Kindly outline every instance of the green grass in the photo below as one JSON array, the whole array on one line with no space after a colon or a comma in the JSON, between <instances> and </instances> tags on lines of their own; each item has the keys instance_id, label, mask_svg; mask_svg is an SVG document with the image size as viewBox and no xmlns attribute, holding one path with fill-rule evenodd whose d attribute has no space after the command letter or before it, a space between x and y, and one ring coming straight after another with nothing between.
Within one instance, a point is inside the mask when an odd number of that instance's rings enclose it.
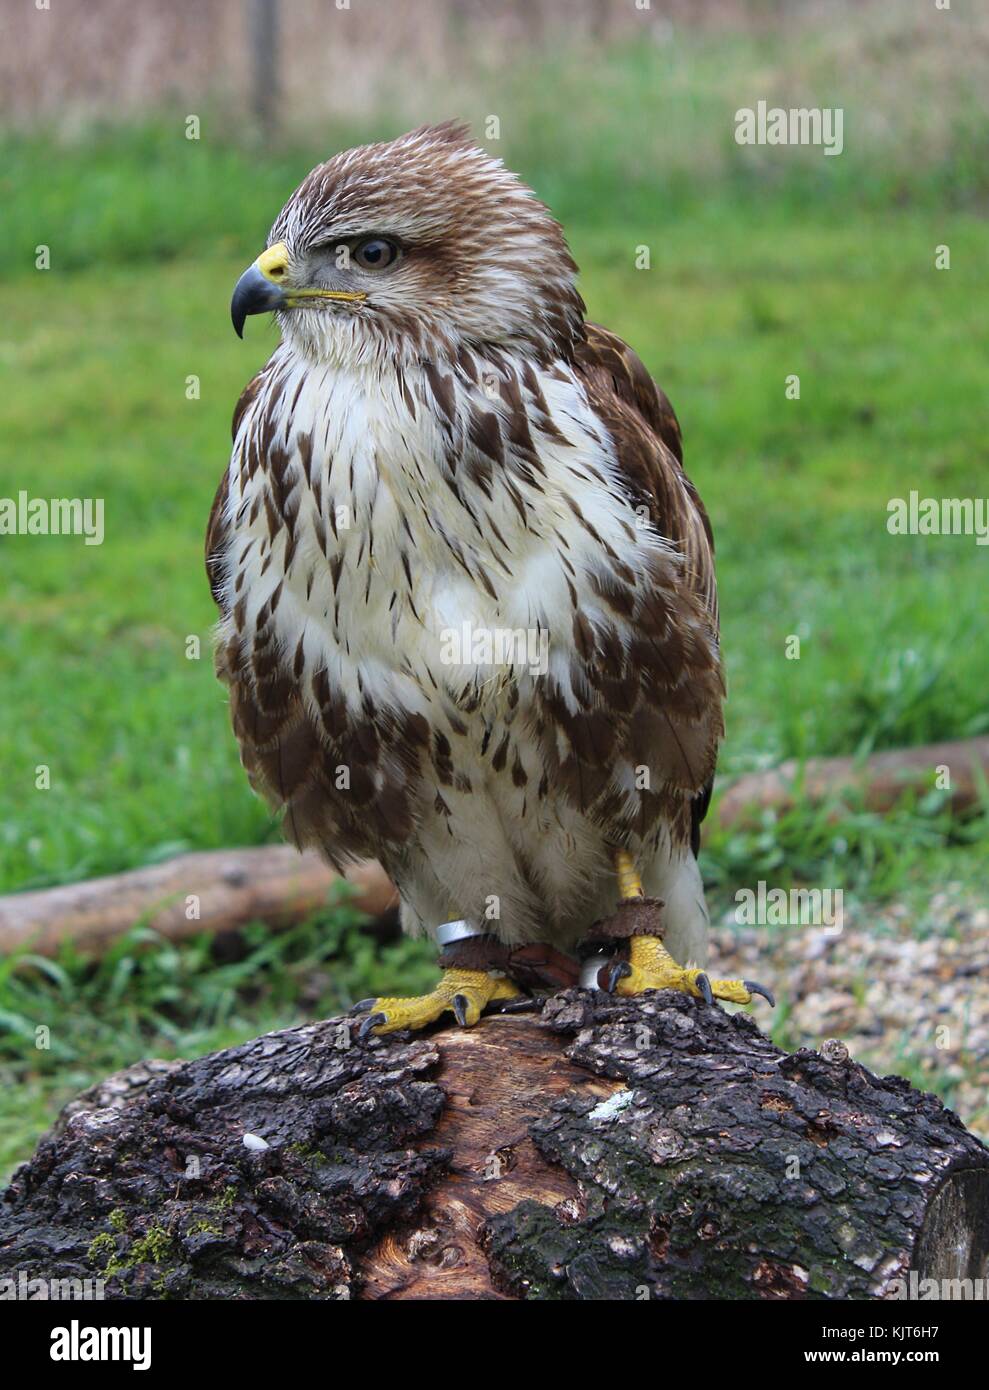
<instances>
[{"instance_id":1,"label":"green grass","mask_svg":"<svg viewBox=\"0 0 989 1390\"><path fill-rule=\"evenodd\" d=\"M977 411L987 365L976 326L986 229L962 213L952 225L953 269L934 272L925 213L859 214L844 231L765 206L757 221L725 202L665 232L648 271L635 270L627 231L570 227L591 314L631 340L668 391L682 417L688 467L709 505L716 530L730 696L727 772L798 755L829 754L972 734L988 728L982 644L985 550L969 537L892 537L886 531L886 501L915 487L946 495L977 496L989 453ZM211 666L209 632L214 615L202 568L202 536L214 489L226 462L231 402L276 341L271 325L252 320L246 344L232 335L227 314L228 293L249 251L240 256L32 273L6 286L3 345L7 391L6 467L9 490L105 498L105 543L87 548L78 538L6 538L6 585L0 601L8 666L0 757L7 772L0 795L3 888L16 889L118 870L185 848L256 842L278 834L246 787ZM801 400L784 399L784 378L801 375ZM800 660L787 660L784 643L792 633L801 638ZM35 790L37 766L51 767L51 789ZM189 375L200 377L200 399L185 396Z\"/></svg>"},{"instance_id":2,"label":"green grass","mask_svg":"<svg viewBox=\"0 0 989 1390\"><path fill-rule=\"evenodd\" d=\"M975 141L962 142L941 162L838 160L795 163L785 177L754 159L727 171L716 141L701 171L644 142L642 102L657 74L696 93L697 110L676 109L689 135L724 104L698 56L687 76L632 54L604 71L573 132L548 119L568 77L550 72L506 138L506 152L566 221L591 315L628 338L672 397L684 428L687 464L715 521L730 697L723 768L728 775L792 756L847 753L986 731L985 550L969 538L889 537L886 501L914 489L940 496L985 496L989 451L983 426L987 352L981 312L989 236L978 210L986 189ZM161 126L64 147L40 138L0 142L6 232L0 358L3 424L0 492L105 498L106 543L4 536L0 671L0 892L122 870L187 849L265 842L279 833L246 785L210 659L211 604L202 567L203 526L229 450L229 418L239 390L275 345L273 328L252 319L245 344L232 335L227 310L231 286L316 152L287 148L266 156L215 140L194 143ZM335 1011L366 992L425 983L429 951L406 943L376 956L339 905L292 934L247 933L238 959L203 941L175 949L138 931L95 968L77 960L8 962L0 975L0 1167L27 1152L59 1102L88 1082L146 1055L188 1056L294 1021ZM945 876L980 889L989 855L986 817L958 827L932 794L883 819L854 806L771 817L751 832L712 831L703 859L716 904L761 876L845 885L863 897L924 896ZM934 271L934 245L950 243L952 270ZM36 244L51 245L52 270L32 269ZM784 379L799 373L801 400L785 400ZM635 270L635 247L649 245L652 269ZM51 1027L50 1049L35 1047L36 1027ZM51 789L35 789L40 764L51 768ZM800 636L800 660L786 659L785 640ZM186 398L188 376L200 378L200 399Z\"/></svg>"}]
</instances>

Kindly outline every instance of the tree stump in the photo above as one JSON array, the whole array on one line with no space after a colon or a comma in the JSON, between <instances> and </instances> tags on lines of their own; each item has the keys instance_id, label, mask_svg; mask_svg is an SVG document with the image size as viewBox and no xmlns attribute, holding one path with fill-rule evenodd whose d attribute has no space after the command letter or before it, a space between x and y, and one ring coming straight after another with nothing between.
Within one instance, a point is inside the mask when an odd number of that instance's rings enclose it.
<instances>
[{"instance_id":1,"label":"tree stump","mask_svg":"<svg viewBox=\"0 0 989 1390\"><path fill-rule=\"evenodd\" d=\"M488 1016L477 1027L356 1042L354 1020L340 1019L289 1029L189 1063L149 1063L117 1075L70 1104L31 1160L18 1170L0 1205L0 1278L104 1280L105 1298L240 1298L844 1299L894 1297L912 1270L922 1279L984 1277L989 1256L989 1153L940 1102L897 1077L877 1078L850 1059L841 1043L787 1055L760 1033L752 1019L667 991L629 1000L573 989L547 1001L541 1015Z\"/></svg>"}]
</instances>

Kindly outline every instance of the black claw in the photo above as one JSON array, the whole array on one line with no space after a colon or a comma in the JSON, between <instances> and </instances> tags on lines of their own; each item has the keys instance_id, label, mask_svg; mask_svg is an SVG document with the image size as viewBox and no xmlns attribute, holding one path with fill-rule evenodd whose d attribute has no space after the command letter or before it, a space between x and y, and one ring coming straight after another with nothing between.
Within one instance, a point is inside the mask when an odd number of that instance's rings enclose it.
<instances>
[{"instance_id":1,"label":"black claw","mask_svg":"<svg viewBox=\"0 0 989 1390\"><path fill-rule=\"evenodd\" d=\"M451 1002L454 1014L459 1025L463 1027L467 1026L467 1017L468 1001L465 995L458 993L453 998Z\"/></svg>"},{"instance_id":2,"label":"black claw","mask_svg":"<svg viewBox=\"0 0 989 1390\"><path fill-rule=\"evenodd\" d=\"M362 1041L366 1039L373 1029L388 1021L386 1014L380 1012L376 1012L368 1015L362 1022L358 1031L358 1039Z\"/></svg>"},{"instance_id":3,"label":"black claw","mask_svg":"<svg viewBox=\"0 0 989 1390\"><path fill-rule=\"evenodd\" d=\"M615 992L619 980L631 974L631 967L627 961L619 959L612 963L608 973L607 982L607 993L612 994Z\"/></svg>"},{"instance_id":4,"label":"black claw","mask_svg":"<svg viewBox=\"0 0 989 1390\"><path fill-rule=\"evenodd\" d=\"M374 997L361 1000L354 1004L349 1011L351 1016L358 1016L369 1011L376 1001Z\"/></svg>"},{"instance_id":5,"label":"black claw","mask_svg":"<svg viewBox=\"0 0 989 1390\"><path fill-rule=\"evenodd\" d=\"M714 997L708 976L702 972L696 976L695 984L707 1004L713 1005L714 1001Z\"/></svg>"},{"instance_id":6,"label":"black claw","mask_svg":"<svg viewBox=\"0 0 989 1390\"><path fill-rule=\"evenodd\" d=\"M496 1012L508 1014L522 1013L541 1009L542 1001L532 997L525 997L520 999L512 999L501 1002L495 1005Z\"/></svg>"},{"instance_id":7,"label":"black claw","mask_svg":"<svg viewBox=\"0 0 989 1390\"><path fill-rule=\"evenodd\" d=\"M746 980L742 980L743 986L748 990L750 994L759 995L765 998L769 1003L771 1007L775 1007L775 998L772 992L757 982Z\"/></svg>"}]
</instances>

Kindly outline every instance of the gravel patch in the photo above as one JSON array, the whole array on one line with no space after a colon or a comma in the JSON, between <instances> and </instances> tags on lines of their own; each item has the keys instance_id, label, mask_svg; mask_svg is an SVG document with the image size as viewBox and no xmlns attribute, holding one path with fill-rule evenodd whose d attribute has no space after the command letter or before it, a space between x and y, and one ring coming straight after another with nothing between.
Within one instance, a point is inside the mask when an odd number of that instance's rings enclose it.
<instances>
[{"instance_id":1,"label":"gravel patch","mask_svg":"<svg viewBox=\"0 0 989 1390\"><path fill-rule=\"evenodd\" d=\"M737 926L732 908L714 927L708 965L717 976L755 978L773 990L778 1002L771 1028L775 1041L788 1048L819 1047L826 1038L840 1039L855 1059L879 1074L896 1073L939 1095L982 1140L989 1140L989 909L950 883L920 913L906 904L845 903L841 933L812 926ZM755 1014L762 1027L771 1027L757 1004Z\"/></svg>"}]
</instances>

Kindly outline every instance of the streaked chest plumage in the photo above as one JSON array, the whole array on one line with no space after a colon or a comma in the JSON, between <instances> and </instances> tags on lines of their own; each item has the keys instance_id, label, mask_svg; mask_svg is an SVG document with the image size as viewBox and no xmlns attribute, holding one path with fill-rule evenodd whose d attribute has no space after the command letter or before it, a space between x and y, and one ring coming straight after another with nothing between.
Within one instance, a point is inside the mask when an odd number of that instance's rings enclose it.
<instances>
[{"instance_id":1,"label":"streaked chest plumage","mask_svg":"<svg viewBox=\"0 0 989 1390\"><path fill-rule=\"evenodd\" d=\"M260 611L271 605L278 644L310 673L325 665L350 706L368 692L377 705L399 700L421 709L436 697L475 687L484 706L497 703L499 690L526 678L526 670L499 669L514 652L568 683L574 611L594 623L603 604L592 583L607 570L608 550L659 549L615 479L613 457L576 381L564 371L532 376L534 392L512 371L516 417L499 389L507 366L474 362L477 380L440 369L403 373L314 367L287 353L273 368L268 389L244 414L231 464L227 539L230 606L240 605L238 627L249 632ZM282 406L276 431L268 427L274 395ZM453 403L448 417L439 402Z\"/></svg>"},{"instance_id":2,"label":"streaked chest plumage","mask_svg":"<svg viewBox=\"0 0 989 1390\"><path fill-rule=\"evenodd\" d=\"M676 777L681 740L665 752L642 707L642 628L653 647L671 636L683 557L640 513L617 471L612 445L574 372L563 363L541 371L507 357L397 368L313 366L282 347L271 360L238 424L219 534L221 672L230 683L241 750L255 786L285 811L288 834L337 858L373 853L385 861L423 921L509 896L511 924L502 934L518 939L564 921L607 859L607 839L645 833ZM686 613L684 641L709 642L696 615Z\"/></svg>"}]
</instances>

